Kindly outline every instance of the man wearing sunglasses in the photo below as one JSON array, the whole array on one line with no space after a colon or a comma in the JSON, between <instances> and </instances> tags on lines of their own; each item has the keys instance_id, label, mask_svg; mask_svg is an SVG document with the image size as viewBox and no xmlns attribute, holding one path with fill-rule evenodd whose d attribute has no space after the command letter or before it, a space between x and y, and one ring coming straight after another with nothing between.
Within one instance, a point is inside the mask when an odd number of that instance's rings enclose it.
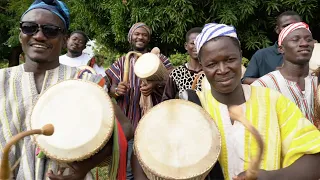
<instances>
[{"instance_id":1,"label":"man wearing sunglasses","mask_svg":"<svg viewBox=\"0 0 320 180\"><path fill-rule=\"evenodd\" d=\"M21 18L19 39L25 56L25 64L0 70L0 104L0 118L1 122L0 131L0 142L2 147L7 144L11 137L23 131L28 130L26 125L29 120L30 114L37 99L48 87L66 79L72 79L79 70L59 63L59 58L62 48L66 42L66 33L69 26L69 10L63 2L56 0L36 0L22 16ZM103 162L107 157L112 155L112 149L114 144L111 141L96 154L90 158L80 162L69 164L69 172L59 168L60 164L47 158L42 158L36 154L36 147L29 136L22 140L13 148L9 155L9 163L11 166L17 162L19 162L12 174L12 179L39 180L48 179L55 180L69 179L67 180L93 179L90 170ZM132 137L131 125L118 106L114 105L115 110L115 114L120 123L125 135L124 139ZM118 173L118 177L125 179L125 161L122 176ZM122 166L120 161L119 167ZM3 152L0 152L1 157Z\"/></svg>"}]
</instances>

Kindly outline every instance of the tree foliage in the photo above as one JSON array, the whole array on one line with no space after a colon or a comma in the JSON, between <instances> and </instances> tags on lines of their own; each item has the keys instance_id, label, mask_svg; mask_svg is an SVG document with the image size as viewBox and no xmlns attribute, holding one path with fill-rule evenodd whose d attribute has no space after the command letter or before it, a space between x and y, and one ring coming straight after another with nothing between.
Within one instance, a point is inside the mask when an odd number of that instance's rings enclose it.
<instances>
[{"instance_id":1,"label":"tree foliage","mask_svg":"<svg viewBox=\"0 0 320 180\"><path fill-rule=\"evenodd\" d=\"M251 54L258 49L271 45L276 39L276 35L274 31L277 16L282 12L288 10L293 10L299 13L306 22L314 29L320 29L320 16L319 12L320 3L316 0L211 0L172 0L168 1L158 0L129 0L125 1L113 0L106 1L94 0L75 0L70 3L73 12L74 28L81 28L87 32L101 43L112 49L116 49L121 52L128 52L127 33L131 25L140 21L144 22L152 28L153 32L151 46L159 46L166 54L171 54L177 51L184 52L183 46L187 30L196 26L202 26L206 23L211 22L217 22L235 25L242 44L242 49L247 53Z\"/></svg>"},{"instance_id":2,"label":"tree foliage","mask_svg":"<svg viewBox=\"0 0 320 180\"><path fill-rule=\"evenodd\" d=\"M320 30L320 2L317 0L217 0L172 0L168 1L160 0L68 0L65 1L71 10L71 30L79 29L88 33L91 39L96 39L99 43L104 45L111 52L126 53L130 48L127 41L127 33L132 24L141 21L149 25L153 29L151 47L158 46L167 55L179 52L185 53L183 46L187 30L196 26L202 26L206 23L211 22L217 22L235 25L242 45L245 57L250 57L255 50L271 45L276 39L276 35L274 31L276 17L282 12L288 10L293 10L299 13L306 22L309 23L317 39L320 35L316 33ZM5 7L5 14L0 8L0 33L7 31L4 36L0 36L0 43L4 42L13 46L18 44L18 25L19 19L24 10L32 3L32 0L11 1L1 0L0 5Z\"/></svg>"}]
</instances>

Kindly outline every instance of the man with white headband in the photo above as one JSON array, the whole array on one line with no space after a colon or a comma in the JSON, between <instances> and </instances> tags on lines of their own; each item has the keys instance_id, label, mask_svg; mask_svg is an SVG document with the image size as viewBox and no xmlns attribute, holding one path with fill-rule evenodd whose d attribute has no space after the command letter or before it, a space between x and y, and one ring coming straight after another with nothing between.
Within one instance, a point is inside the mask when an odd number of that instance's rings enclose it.
<instances>
[{"instance_id":1,"label":"man with white headband","mask_svg":"<svg viewBox=\"0 0 320 180\"><path fill-rule=\"evenodd\" d=\"M303 22L298 22L290 25L283 29L280 34L278 40L279 49L283 56L284 64L282 68L278 70L271 72L257 80L251 85L256 86L261 86L266 87L277 90L296 104L307 118L317 126L319 125L318 122L315 122L314 115L314 97L316 94L316 90L318 82L317 76L311 75L309 73L309 64L314 46L314 42L311 31L309 30L309 26Z\"/></svg>"},{"instance_id":2,"label":"man with white headband","mask_svg":"<svg viewBox=\"0 0 320 180\"><path fill-rule=\"evenodd\" d=\"M251 86L246 84L241 84L241 64L242 54L239 41L234 27L222 24L211 23L206 25L196 39L196 43L198 56L209 84L211 88L203 87L202 91L195 92L191 90L187 90L187 99L201 105L211 116L217 125L219 129L221 137L221 151L219 157L219 163L222 169L224 179L244 179L244 172L248 170L250 162L257 151L257 145L252 134L249 133L242 124L231 119L228 110L230 106L236 105L241 107L245 116L250 122L260 133L264 142L264 151L259 169L257 173L257 179L320 179L320 173L319 169L320 163L320 133L310 121L306 119L297 106L291 101L280 93L268 88ZM142 173L138 173L137 162L134 167L135 176L140 180L144 179ZM211 179L215 179L214 174L210 173ZM133 160L135 163L136 159L134 156Z\"/></svg>"}]
</instances>

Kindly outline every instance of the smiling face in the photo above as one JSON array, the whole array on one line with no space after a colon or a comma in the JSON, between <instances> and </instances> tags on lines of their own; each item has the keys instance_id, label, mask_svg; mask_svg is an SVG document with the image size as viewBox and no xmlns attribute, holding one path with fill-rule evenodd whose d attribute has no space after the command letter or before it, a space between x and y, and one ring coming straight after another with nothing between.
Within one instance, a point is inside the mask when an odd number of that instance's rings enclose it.
<instances>
[{"instance_id":1,"label":"smiling face","mask_svg":"<svg viewBox=\"0 0 320 180\"><path fill-rule=\"evenodd\" d=\"M242 57L240 48L236 45L235 41L229 37L220 37L209 41L203 45L199 53L200 62L201 62L203 70L210 84L212 89L220 93L227 94L233 92L240 83L241 75L242 75L241 70L241 59Z\"/></svg>"},{"instance_id":2,"label":"smiling face","mask_svg":"<svg viewBox=\"0 0 320 180\"><path fill-rule=\"evenodd\" d=\"M33 35L27 35L20 31L19 39L24 53L26 58L26 62L29 60L39 63L43 63L52 62L56 61L59 62L59 57L63 46L65 42L65 35L61 32L56 38L47 38L43 33L41 29ZM31 22L36 23L42 25L54 25L59 27L65 29L63 21L56 15L47 10L41 9L35 9L30 11L22 17L22 22Z\"/></svg>"},{"instance_id":3,"label":"smiling face","mask_svg":"<svg viewBox=\"0 0 320 180\"><path fill-rule=\"evenodd\" d=\"M141 51L145 50L150 40L149 34L147 30L145 28L141 27L139 28L137 28L133 33L131 39L132 39L131 42L134 49L134 50Z\"/></svg>"},{"instance_id":4,"label":"smiling face","mask_svg":"<svg viewBox=\"0 0 320 180\"><path fill-rule=\"evenodd\" d=\"M190 56L191 58L196 60L198 59L198 55L196 49L195 43L194 42L198 34L199 36L199 33L198 33L191 33L188 38L188 42L185 43L185 48Z\"/></svg>"},{"instance_id":5,"label":"smiling face","mask_svg":"<svg viewBox=\"0 0 320 180\"><path fill-rule=\"evenodd\" d=\"M283 45L279 47L281 53L283 53L284 57L284 59L293 63L294 64L299 64L303 65L304 64L308 64L312 55L312 53L314 46L314 41L312 35L307 29L301 28L302 29L297 29L287 35L284 40L282 44Z\"/></svg>"}]
</instances>

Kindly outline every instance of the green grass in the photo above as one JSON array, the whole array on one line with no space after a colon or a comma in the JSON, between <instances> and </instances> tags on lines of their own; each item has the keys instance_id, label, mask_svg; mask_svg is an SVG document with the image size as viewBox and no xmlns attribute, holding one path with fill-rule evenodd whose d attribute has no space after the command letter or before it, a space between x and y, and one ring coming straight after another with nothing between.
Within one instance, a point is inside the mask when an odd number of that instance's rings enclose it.
<instances>
[{"instance_id":1,"label":"green grass","mask_svg":"<svg viewBox=\"0 0 320 180\"><path fill-rule=\"evenodd\" d=\"M99 180L109 180L109 178L107 176L108 172L108 168L106 167L99 167L98 170L99 168L98 172ZM96 178L96 168L92 170L92 175L93 173L95 180Z\"/></svg>"}]
</instances>

